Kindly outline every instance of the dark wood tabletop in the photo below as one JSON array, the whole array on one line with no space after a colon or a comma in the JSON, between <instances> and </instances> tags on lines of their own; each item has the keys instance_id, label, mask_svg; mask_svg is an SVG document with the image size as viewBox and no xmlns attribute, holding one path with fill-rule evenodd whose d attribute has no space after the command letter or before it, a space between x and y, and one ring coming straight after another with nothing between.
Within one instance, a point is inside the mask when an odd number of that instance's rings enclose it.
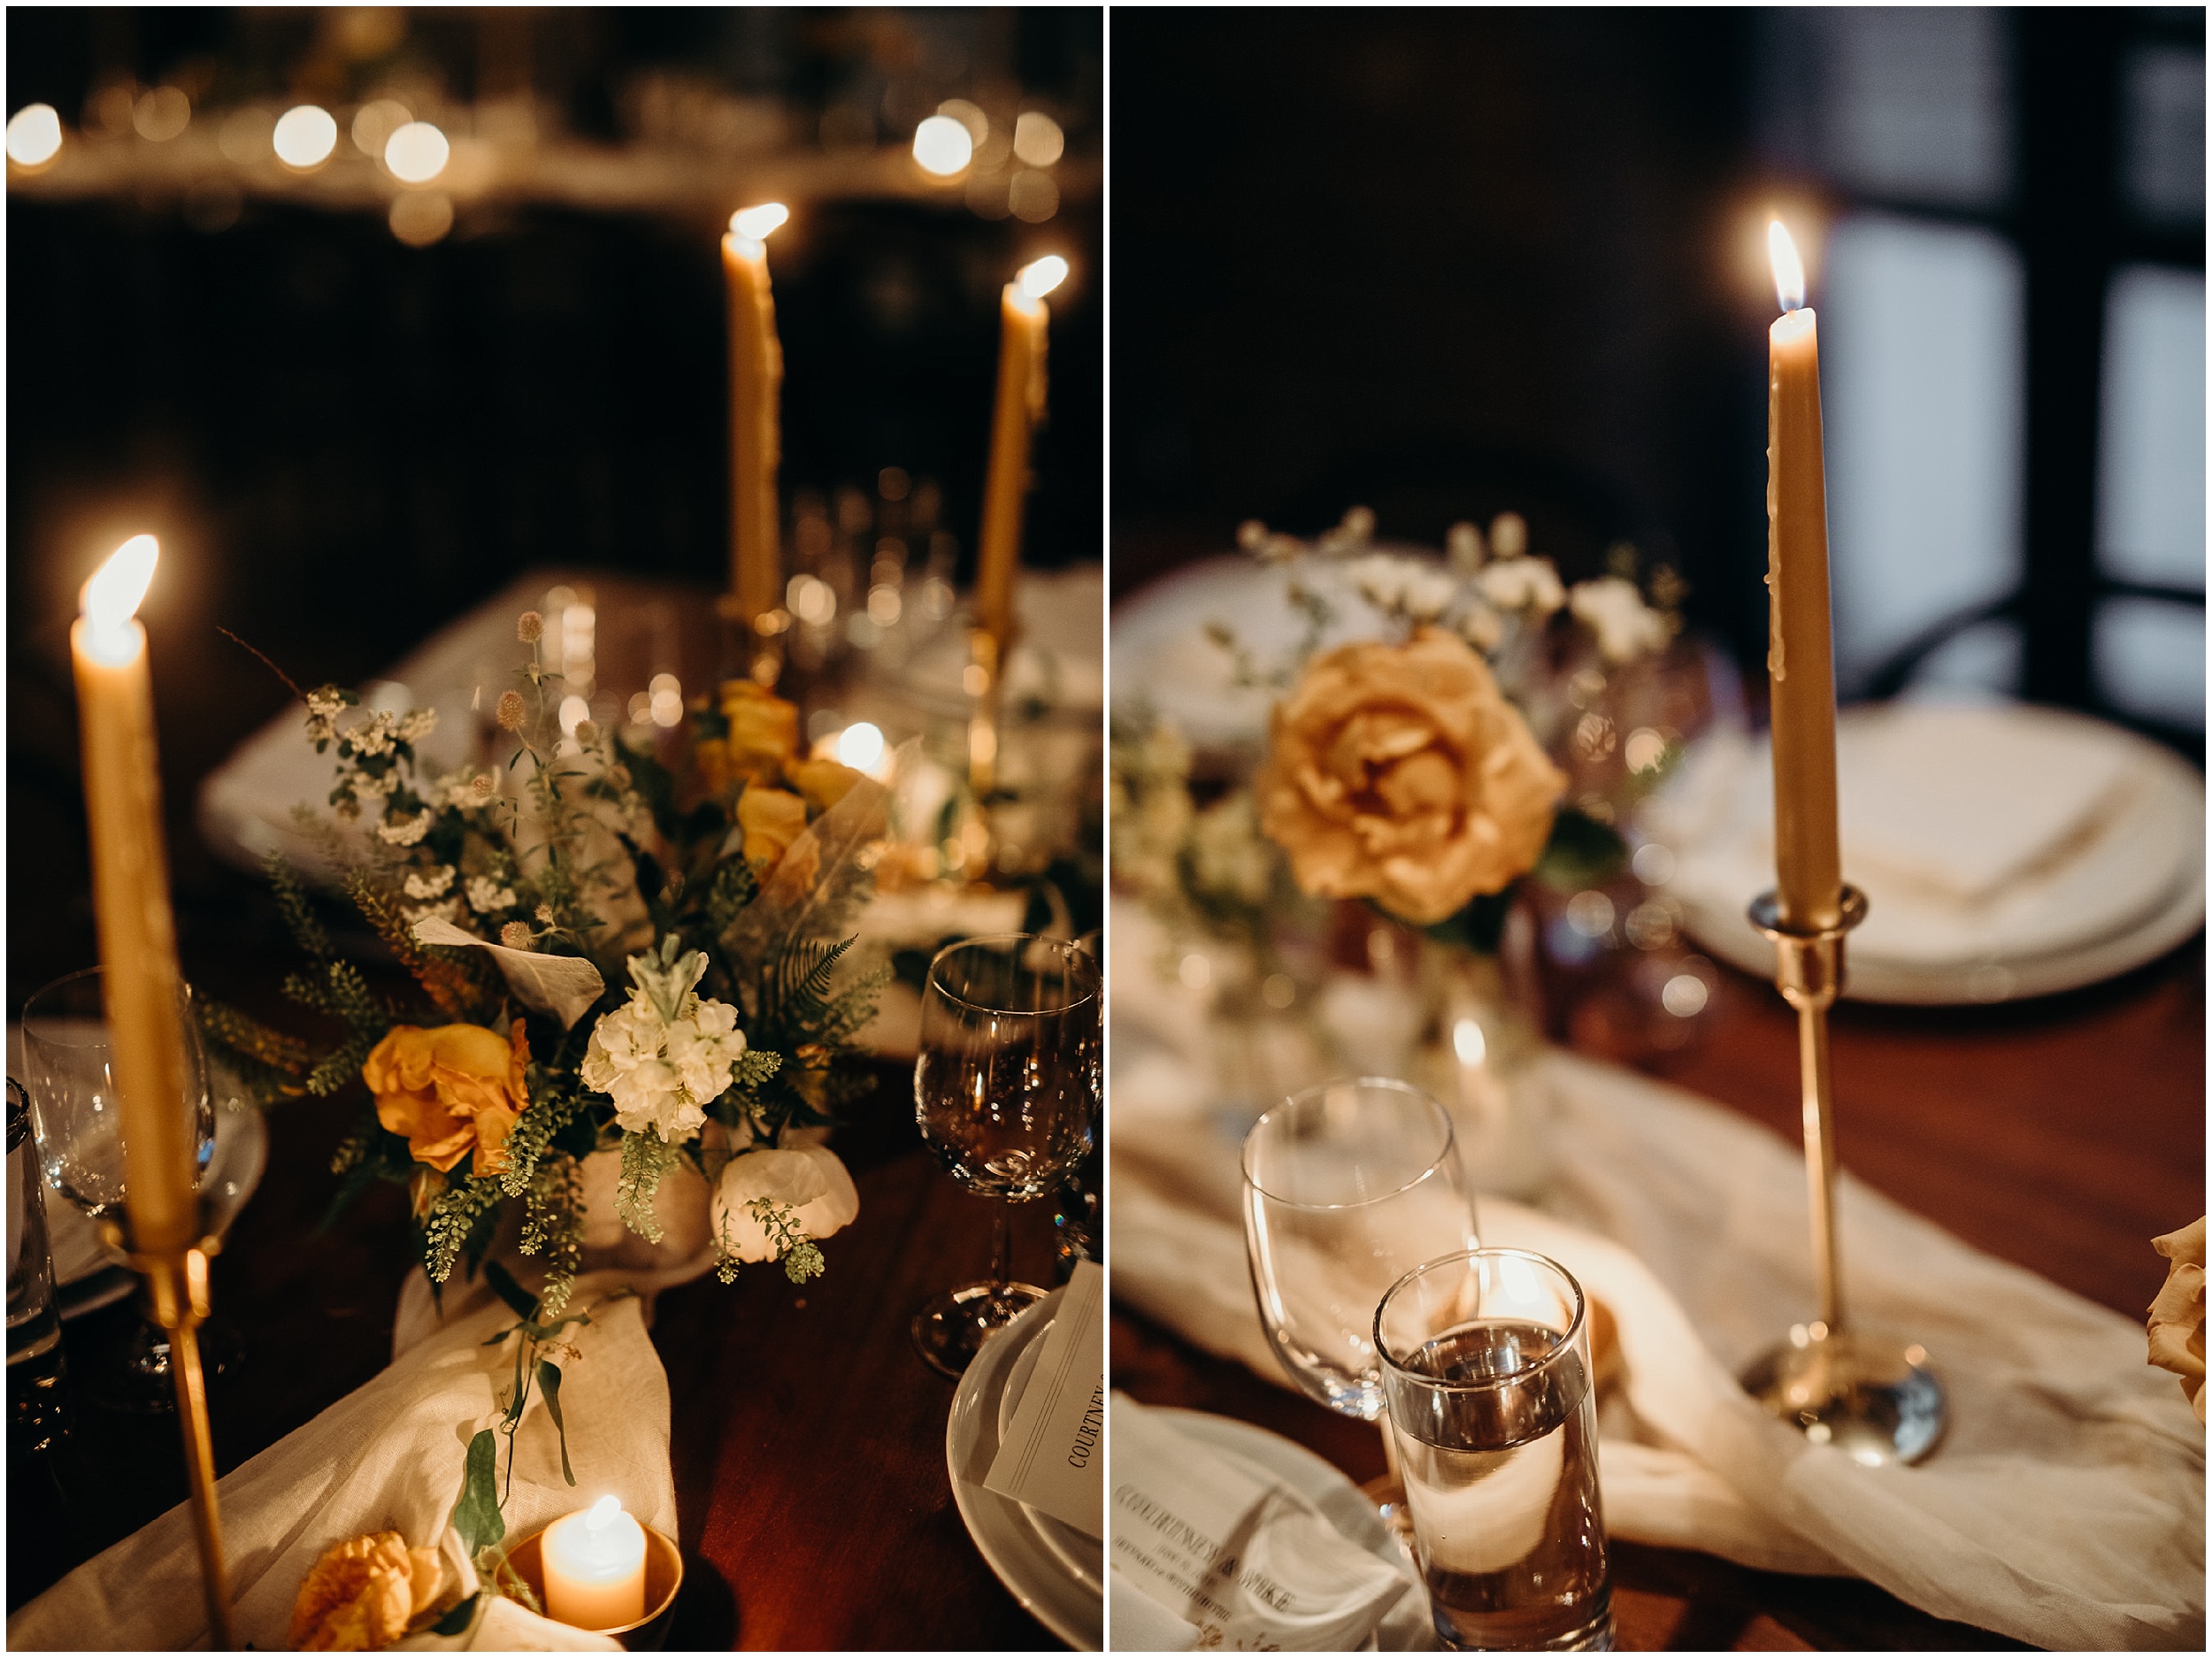
<instances>
[{"instance_id":1,"label":"dark wood tabletop","mask_svg":"<svg viewBox=\"0 0 2212 1658\"><path fill-rule=\"evenodd\" d=\"M659 1296L651 1335L669 1375L673 1468L687 1575L665 1645L680 1648L1053 1648L1060 1644L1002 1588L968 1537L949 1486L943 1444L956 1385L922 1363L907 1333L914 1309L938 1290L982 1276L988 1263L991 1211L948 1177L914 1130L910 1072L885 1065L874 1094L853 1110L837 1141L860 1190L859 1218L823 1245L828 1271L800 1288L771 1267L749 1268L728 1287L710 1278ZM316 1228L334 1188L327 1164L353 1109L311 1100L272 1112L270 1166L214 1265L213 1305L243 1352L235 1371L210 1384L219 1470L227 1472L374 1376L388 1360L393 1316L411 1258L403 1196L395 1187L372 1192L331 1232ZM186 1496L173 1418L134 1416L98 1406L76 1387L76 1425L53 1455L10 1457L7 1593L11 1610ZM128 1301L67 1324L64 1346L78 1381L133 1324ZM1052 1284L1054 1237L1047 1204L1014 1211L1015 1275Z\"/></svg>"},{"instance_id":2,"label":"dark wood tabletop","mask_svg":"<svg viewBox=\"0 0 2212 1658\"><path fill-rule=\"evenodd\" d=\"M1843 1166L1978 1248L2026 1267L2131 1319L2140 1319L2166 1272L2148 1240L2205 1212L2205 987L2202 936L2156 963L2095 988L1990 1009L1902 1009L1843 1003L1832 1020L1837 1141ZM1868 1583L1752 1571L1699 1553L1617 1543L1613 1603L1619 1646L1630 1649L1974 1649L2019 1646L1991 1632L1930 1617ZM1597 1003L1557 1012L1562 1032L1580 1049L1624 1059L1793 1137L1799 1132L1795 1019L1768 985L1724 970L1700 1042L1664 1059L1620 1051ZM1113 1383L1141 1401L1218 1412L1252 1421L1310 1447L1362 1483L1385 1472L1379 1433L1200 1349L1125 1309L1116 1309L1110 1338Z\"/></svg>"}]
</instances>

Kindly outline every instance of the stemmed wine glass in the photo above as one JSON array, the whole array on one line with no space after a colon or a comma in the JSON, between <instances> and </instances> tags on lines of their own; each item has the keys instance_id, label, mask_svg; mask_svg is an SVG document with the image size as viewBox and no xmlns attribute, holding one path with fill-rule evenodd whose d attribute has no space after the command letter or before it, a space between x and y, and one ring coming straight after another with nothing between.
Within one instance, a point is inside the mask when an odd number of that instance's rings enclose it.
<instances>
[{"instance_id":1,"label":"stemmed wine glass","mask_svg":"<svg viewBox=\"0 0 2212 1658\"><path fill-rule=\"evenodd\" d=\"M1257 1119L1242 1150L1244 1215L1248 1261L1263 1330L1280 1362L1303 1392L1339 1413L1380 1424L1394 1475L1396 1465L1386 1422L1381 1361L1373 1339L1376 1308L1400 1277L1427 1262L1478 1247L1473 1198L1460 1162L1449 1116L1439 1103L1403 1082L1375 1077L1334 1080L1293 1095ZM1403 1524L1394 1477L1384 1491L1370 1490L1393 1524Z\"/></svg>"},{"instance_id":2,"label":"stemmed wine glass","mask_svg":"<svg viewBox=\"0 0 2212 1658\"><path fill-rule=\"evenodd\" d=\"M126 1185L122 1117L103 1002L103 970L96 967L67 975L37 992L25 1003L22 1025L28 1096L46 1184L95 1222L124 1218ZM95 1390L116 1395L111 1401L132 1409L158 1411L173 1408L167 1334L143 1315L117 1370L91 1378ZM195 1120L198 1182L205 1188L215 1143L214 1104L208 1064L189 989L180 982L178 1015L184 1035L186 1096L178 1105ZM211 1371L224 1369L223 1342L203 1334L203 1349ZM209 1216L209 1230L219 1234L232 1214Z\"/></svg>"},{"instance_id":3,"label":"stemmed wine glass","mask_svg":"<svg viewBox=\"0 0 2212 1658\"><path fill-rule=\"evenodd\" d=\"M1097 1119L1102 1034L1098 971L1093 956L1072 943L1025 933L972 939L947 948L933 960L926 980L915 1086L917 1119L923 1137L967 1190L1007 1205L1054 1193L1090 1148ZM995 1210L991 1277L949 1290L927 1301L913 1320L912 1335L924 1358L941 1371L957 1377L985 1342L1047 1292L1010 1279L1007 1210Z\"/></svg>"}]
</instances>

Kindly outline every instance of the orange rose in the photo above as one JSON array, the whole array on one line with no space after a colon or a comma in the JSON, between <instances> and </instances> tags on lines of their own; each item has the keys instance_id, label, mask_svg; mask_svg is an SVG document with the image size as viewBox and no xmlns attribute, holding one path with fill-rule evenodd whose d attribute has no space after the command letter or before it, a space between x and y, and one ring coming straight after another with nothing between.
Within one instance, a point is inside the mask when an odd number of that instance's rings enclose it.
<instances>
[{"instance_id":1,"label":"orange rose","mask_svg":"<svg viewBox=\"0 0 2212 1658\"><path fill-rule=\"evenodd\" d=\"M506 1140L528 1102L526 1073L529 1059L524 1021L516 1019L509 1040L483 1026L455 1024L434 1029L396 1025L367 1056L362 1073L375 1099L379 1120L388 1132L406 1136L414 1159L441 1171L449 1171L472 1151L472 1172L479 1177L503 1171L507 1165Z\"/></svg>"},{"instance_id":2,"label":"orange rose","mask_svg":"<svg viewBox=\"0 0 2212 1658\"><path fill-rule=\"evenodd\" d=\"M1314 658L1296 688L1273 711L1271 750L1255 784L1264 832L1286 849L1301 887L1319 896L1367 897L1417 926L1440 923L1479 894L1497 893L1536 862L1549 834L1554 806L1566 786L1476 652L1450 632L1423 626L1402 646L1364 641L1340 647Z\"/></svg>"},{"instance_id":3,"label":"orange rose","mask_svg":"<svg viewBox=\"0 0 2212 1658\"><path fill-rule=\"evenodd\" d=\"M807 830L806 802L796 794L757 785L748 787L738 802L737 818L743 833L743 855L757 872L778 863L793 842Z\"/></svg>"},{"instance_id":4,"label":"orange rose","mask_svg":"<svg viewBox=\"0 0 2212 1658\"><path fill-rule=\"evenodd\" d=\"M865 775L834 760L811 759L787 761L784 768L786 779L816 810L826 810L837 804Z\"/></svg>"},{"instance_id":5,"label":"orange rose","mask_svg":"<svg viewBox=\"0 0 2212 1658\"><path fill-rule=\"evenodd\" d=\"M726 754L733 772L759 779L772 775L798 751L798 706L777 697L749 679L726 681L721 691L721 709L727 723Z\"/></svg>"}]
</instances>

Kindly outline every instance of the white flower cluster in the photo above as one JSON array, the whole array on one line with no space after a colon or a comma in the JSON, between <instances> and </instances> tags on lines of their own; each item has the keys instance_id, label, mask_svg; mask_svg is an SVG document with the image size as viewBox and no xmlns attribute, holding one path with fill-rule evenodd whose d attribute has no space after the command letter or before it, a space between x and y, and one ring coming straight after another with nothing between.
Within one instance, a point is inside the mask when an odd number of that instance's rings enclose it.
<instances>
[{"instance_id":1,"label":"white flower cluster","mask_svg":"<svg viewBox=\"0 0 2212 1658\"><path fill-rule=\"evenodd\" d=\"M1459 584L1447 573L1415 560L1372 552L1354 561L1347 572L1363 597L1379 610L1403 615L1417 623L1433 621L1440 617L1459 592Z\"/></svg>"},{"instance_id":2,"label":"white flower cluster","mask_svg":"<svg viewBox=\"0 0 2212 1658\"><path fill-rule=\"evenodd\" d=\"M489 877L477 876L470 879L466 885L466 892L470 906L479 914L492 914L511 909L518 901L513 889Z\"/></svg>"},{"instance_id":3,"label":"white flower cluster","mask_svg":"<svg viewBox=\"0 0 2212 1658\"><path fill-rule=\"evenodd\" d=\"M433 900L443 897L449 888L457 872L451 865L438 865L426 871L410 873L404 879L404 890L409 897L419 900Z\"/></svg>"},{"instance_id":4,"label":"white flower cluster","mask_svg":"<svg viewBox=\"0 0 2212 1658\"><path fill-rule=\"evenodd\" d=\"M431 813L426 810L411 815L403 815L389 812L377 832L381 839L393 845L405 847L417 845L425 838L431 825Z\"/></svg>"},{"instance_id":5,"label":"white flower cluster","mask_svg":"<svg viewBox=\"0 0 2212 1658\"><path fill-rule=\"evenodd\" d=\"M705 1120L704 1108L728 1088L734 1063L745 1052L745 1035L736 1028L737 1009L726 1002L698 996L694 990L708 963L704 952L693 952L670 963L650 955L630 957L627 964L634 986L624 1006L600 1017L594 1028L580 1073L587 1086L608 1094L614 1101L618 1125L633 1133L651 1128L668 1144L681 1144L696 1135ZM672 953L672 938L661 952L664 957Z\"/></svg>"},{"instance_id":6,"label":"white flower cluster","mask_svg":"<svg viewBox=\"0 0 2212 1658\"><path fill-rule=\"evenodd\" d=\"M1571 597L1571 614L1589 626L1597 638L1601 655L1609 663L1621 664L1664 647L1671 632L1667 616L1647 605L1634 582L1618 576L1608 576L1577 584Z\"/></svg>"},{"instance_id":7,"label":"white flower cluster","mask_svg":"<svg viewBox=\"0 0 2212 1658\"><path fill-rule=\"evenodd\" d=\"M1540 617L1549 617L1566 603L1566 592L1550 559L1523 556L1494 560L1484 565L1473 578L1483 597L1498 610L1509 612L1532 611Z\"/></svg>"}]
</instances>

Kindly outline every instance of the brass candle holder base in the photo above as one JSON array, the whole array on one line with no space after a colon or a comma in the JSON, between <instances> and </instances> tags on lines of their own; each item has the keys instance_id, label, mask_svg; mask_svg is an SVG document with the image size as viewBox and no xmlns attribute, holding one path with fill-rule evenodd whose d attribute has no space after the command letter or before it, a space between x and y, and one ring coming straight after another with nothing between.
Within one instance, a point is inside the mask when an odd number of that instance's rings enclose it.
<instances>
[{"instance_id":1,"label":"brass candle holder base","mask_svg":"<svg viewBox=\"0 0 2212 1658\"><path fill-rule=\"evenodd\" d=\"M213 1235L174 1250L142 1251L133 1248L123 1227L111 1220L102 1224L103 1237L144 1279L152 1317L169 1336L172 1375L189 1483L194 1526L203 1568L203 1587L211 1647L236 1650L228 1577L217 1499L217 1481L197 1330L210 1314L208 1262L219 1245Z\"/></svg>"},{"instance_id":2,"label":"brass candle holder base","mask_svg":"<svg viewBox=\"0 0 2212 1658\"><path fill-rule=\"evenodd\" d=\"M1948 1420L1945 1393L1919 1344L1846 1325L1841 1295L1827 1015L1844 982L1844 937L1865 918L1867 902L1859 889L1846 885L1836 925L1804 929L1784 925L1776 893L1764 893L1750 905L1750 919L1778 948L1777 986L1799 1016L1801 1093L1814 1257L1820 1306L1819 1320L1793 1328L1786 1339L1753 1362L1739 1378L1744 1389L1777 1416L1794 1424L1815 1443L1832 1446L1865 1465L1914 1462L1934 1449Z\"/></svg>"}]
</instances>

